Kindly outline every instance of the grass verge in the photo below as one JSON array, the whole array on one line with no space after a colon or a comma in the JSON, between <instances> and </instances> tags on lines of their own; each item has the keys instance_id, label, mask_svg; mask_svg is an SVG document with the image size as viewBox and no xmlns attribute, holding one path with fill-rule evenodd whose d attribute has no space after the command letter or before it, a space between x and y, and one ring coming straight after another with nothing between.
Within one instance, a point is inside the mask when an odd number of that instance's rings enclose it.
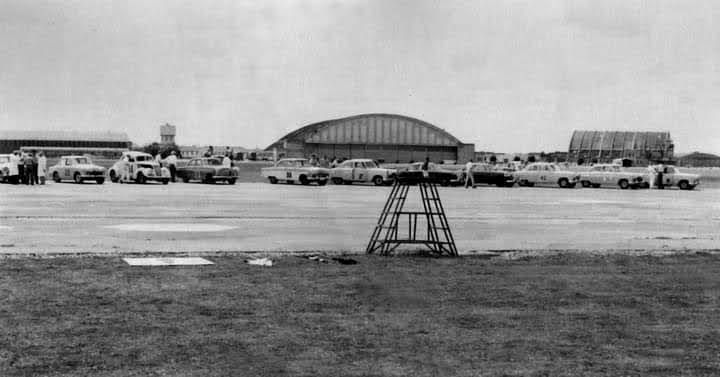
<instances>
[{"instance_id":1,"label":"grass verge","mask_svg":"<svg viewBox=\"0 0 720 377\"><path fill-rule=\"evenodd\" d=\"M357 257L358 265L323 264L295 257L280 258L277 265L267 268L248 266L238 257L213 258L215 266L142 268L126 266L119 258L8 259L0 261L0 376L50 375L57 376L227 376L426 376L543 375L562 376L593 375L720 375L720 278L720 257L710 255L651 257L565 255L512 261L466 257L456 259Z\"/></svg>"}]
</instances>

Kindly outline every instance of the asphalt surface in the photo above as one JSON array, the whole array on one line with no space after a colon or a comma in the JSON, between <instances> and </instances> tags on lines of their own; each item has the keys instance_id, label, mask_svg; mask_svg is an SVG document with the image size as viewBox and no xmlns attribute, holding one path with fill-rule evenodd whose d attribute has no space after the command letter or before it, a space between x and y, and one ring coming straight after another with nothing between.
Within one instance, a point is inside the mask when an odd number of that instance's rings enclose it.
<instances>
[{"instance_id":1,"label":"asphalt surface","mask_svg":"<svg viewBox=\"0 0 720 377\"><path fill-rule=\"evenodd\" d=\"M0 254L131 253L161 252L200 253L231 252L295 252L300 251L363 252L391 187L355 186L308 186L259 183L240 183L236 185L172 184L125 185L109 183L103 185L62 183L31 187L0 184ZM439 188L459 252L523 250L530 251L562 250L652 252L676 250L720 250L720 189L710 188L695 191L478 187L477 189ZM419 208L419 200L411 196L408 200L408 207Z\"/></svg>"}]
</instances>

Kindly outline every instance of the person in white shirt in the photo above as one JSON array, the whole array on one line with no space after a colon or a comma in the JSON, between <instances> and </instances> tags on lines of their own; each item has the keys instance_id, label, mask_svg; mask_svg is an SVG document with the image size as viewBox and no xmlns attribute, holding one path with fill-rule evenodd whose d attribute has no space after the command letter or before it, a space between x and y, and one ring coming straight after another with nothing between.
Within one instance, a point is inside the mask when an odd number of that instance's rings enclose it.
<instances>
[{"instance_id":1,"label":"person in white shirt","mask_svg":"<svg viewBox=\"0 0 720 377\"><path fill-rule=\"evenodd\" d=\"M122 159L121 170L121 174L120 183L129 182L130 180L130 160L128 155L124 155Z\"/></svg>"},{"instance_id":2,"label":"person in white shirt","mask_svg":"<svg viewBox=\"0 0 720 377\"><path fill-rule=\"evenodd\" d=\"M47 163L47 159L43 152L41 150L38 154L38 168L37 175L39 179L39 183L43 185L45 184L46 178Z\"/></svg>"},{"instance_id":3,"label":"person in white shirt","mask_svg":"<svg viewBox=\"0 0 720 377\"><path fill-rule=\"evenodd\" d=\"M171 181L174 182L176 181L176 169L177 159L176 152L171 150L171 154L165 159L165 163L170 171L171 177Z\"/></svg>"},{"instance_id":4,"label":"person in white shirt","mask_svg":"<svg viewBox=\"0 0 720 377\"><path fill-rule=\"evenodd\" d=\"M476 188L474 180L474 177L472 173L472 170L474 166L472 159L466 163L465 168L466 177L465 180L465 186L466 190L469 187Z\"/></svg>"},{"instance_id":5,"label":"person in white shirt","mask_svg":"<svg viewBox=\"0 0 720 377\"><path fill-rule=\"evenodd\" d=\"M222 166L228 168L230 168L232 164L231 163L231 159L228 157L230 156L225 155L223 158L222 162Z\"/></svg>"},{"instance_id":6,"label":"person in white shirt","mask_svg":"<svg viewBox=\"0 0 720 377\"><path fill-rule=\"evenodd\" d=\"M8 174L10 177L10 181L14 184L18 183L20 178L19 175L19 171L20 157L18 152L14 152L10 157L10 164L8 170L9 170Z\"/></svg>"}]
</instances>

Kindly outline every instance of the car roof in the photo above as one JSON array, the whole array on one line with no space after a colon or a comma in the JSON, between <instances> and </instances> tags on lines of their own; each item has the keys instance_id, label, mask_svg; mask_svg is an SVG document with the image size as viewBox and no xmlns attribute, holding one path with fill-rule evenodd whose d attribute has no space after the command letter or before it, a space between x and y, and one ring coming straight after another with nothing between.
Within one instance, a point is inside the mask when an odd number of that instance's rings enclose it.
<instances>
[{"instance_id":1,"label":"car roof","mask_svg":"<svg viewBox=\"0 0 720 377\"><path fill-rule=\"evenodd\" d=\"M130 156L134 156L145 155L153 157L148 153L136 151L126 151L122 153Z\"/></svg>"},{"instance_id":2,"label":"car roof","mask_svg":"<svg viewBox=\"0 0 720 377\"><path fill-rule=\"evenodd\" d=\"M62 159L63 158L88 158L87 156L77 155L65 155L67 156L63 156L59 157Z\"/></svg>"},{"instance_id":3,"label":"car roof","mask_svg":"<svg viewBox=\"0 0 720 377\"><path fill-rule=\"evenodd\" d=\"M285 158L280 160L277 162L282 161L307 161L307 159L305 158Z\"/></svg>"},{"instance_id":4,"label":"car roof","mask_svg":"<svg viewBox=\"0 0 720 377\"><path fill-rule=\"evenodd\" d=\"M365 158L363 159L350 159L345 161L349 161L360 162L371 161L375 161L371 159L367 159Z\"/></svg>"}]
</instances>

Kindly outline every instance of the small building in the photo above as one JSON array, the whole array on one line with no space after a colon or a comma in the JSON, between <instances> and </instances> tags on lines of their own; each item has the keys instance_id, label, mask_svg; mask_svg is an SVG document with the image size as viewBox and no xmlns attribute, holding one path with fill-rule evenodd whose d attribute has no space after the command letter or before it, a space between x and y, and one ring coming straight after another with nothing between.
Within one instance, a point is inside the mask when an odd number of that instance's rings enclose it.
<instances>
[{"instance_id":1,"label":"small building","mask_svg":"<svg viewBox=\"0 0 720 377\"><path fill-rule=\"evenodd\" d=\"M319 157L335 158L369 158L386 162L398 162L421 161L428 157L433 161L467 161L474 157L474 144L465 144L446 131L425 121L405 116L392 114L365 114L338 119L323 121L304 126L282 137L265 149L269 152L276 152L279 157L310 157L313 153Z\"/></svg>"},{"instance_id":2,"label":"small building","mask_svg":"<svg viewBox=\"0 0 720 377\"><path fill-rule=\"evenodd\" d=\"M672 162L674 157L674 145L669 132L635 132L613 131L574 131L568 148L568 161L580 163L609 163L616 159L628 159L633 161L634 165L644 166L653 163L665 163Z\"/></svg>"}]
</instances>

